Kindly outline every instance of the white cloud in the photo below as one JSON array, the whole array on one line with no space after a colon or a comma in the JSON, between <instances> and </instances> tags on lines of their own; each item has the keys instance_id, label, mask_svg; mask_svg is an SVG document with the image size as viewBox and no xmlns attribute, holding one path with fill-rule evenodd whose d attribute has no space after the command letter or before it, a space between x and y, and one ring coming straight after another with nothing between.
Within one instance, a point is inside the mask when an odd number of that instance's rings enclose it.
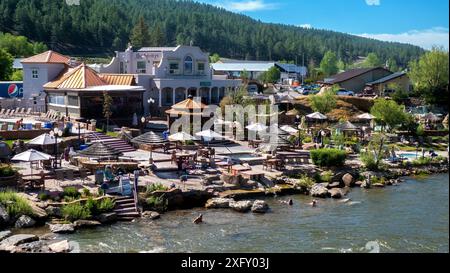
<instances>
[{"instance_id":1,"label":"white cloud","mask_svg":"<svg viewBox=\"0 0 450 273\"><path fill-rule=\"evenodd\" d=\"M312 25L310 24L302 24L300 25L299 26L299 27L307 29L312 29Z\"/></svg>"},{"instance_id":2,"label":"white cloud","mask_svg":"<svg viewBox=\"0 0 450 273\"><path fill-rule=\"evenodd\" d=\"M437 28L433 28L424 30L414 30L403 33L397 34L367 34L369 33L361 34L356 35L362 37L371 38L384 41L397 42L406 43L419 46L425 49L430 49L434 46L442 46L447 49L449 48L449 28L435 27Z\"/></svg>"},{"instance_id":3,"label":"white cloud","mask_svg":"<svg viewBox=\"0 0 450 273\"><path fill-rule=\"evenodd\" d=\"M366 4L370 6L379 6L381 4L381 0L365 0Z\"/></svg>"},{"instance_id":4,"label":"white cloud","mask_svg":"<svg viewBox=\"0 0 450 273\"><path fill-rule=\"evenodd\" d=\"M235 1L231 1L225 0L227 1L223 1L213 4L215 5L222 8L232 11L237 12L247 12L263 10L269 10L276 9L278 5L279 4L265 2L265 0L257 0Z\"/></svg>"}]
</instances>

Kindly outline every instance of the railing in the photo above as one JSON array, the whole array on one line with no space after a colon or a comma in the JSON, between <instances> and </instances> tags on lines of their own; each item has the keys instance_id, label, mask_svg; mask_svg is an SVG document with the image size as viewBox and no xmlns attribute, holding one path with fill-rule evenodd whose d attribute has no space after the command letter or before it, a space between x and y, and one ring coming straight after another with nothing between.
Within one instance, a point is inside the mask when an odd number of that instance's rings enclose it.
<instances>
[{"instance_id":1,"label":"railing","mask_svg":"<svg viewBox=\"0 0 450 273\"><path fill-rule=\"evenodd\" d=\"M134 171L133 188L133 194L135 209L137 213L138 211L138 197L137 190L138 192L138 187L139 171Z\"/></svg>"}]
</instances>

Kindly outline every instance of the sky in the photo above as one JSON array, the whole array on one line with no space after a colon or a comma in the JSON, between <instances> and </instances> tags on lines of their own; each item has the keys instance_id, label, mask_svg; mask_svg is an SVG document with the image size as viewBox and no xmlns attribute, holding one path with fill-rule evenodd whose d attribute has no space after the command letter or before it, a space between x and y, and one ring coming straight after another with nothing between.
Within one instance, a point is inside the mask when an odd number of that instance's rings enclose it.
<instances>
[{"instance_id":1,"label":"sky","mask_svg":"<svg viewBox=\"0 0 450 273\"><path fill-rule=\"evenodd\" d=\"M429 50L434 44L449 49L449 0L444 0L197 0L197 1L221 7L234 12L240 13L265 22L286 24L309 28L325 29L388 41L393 41L413 44Z\"/></svg>"}]
</instances>

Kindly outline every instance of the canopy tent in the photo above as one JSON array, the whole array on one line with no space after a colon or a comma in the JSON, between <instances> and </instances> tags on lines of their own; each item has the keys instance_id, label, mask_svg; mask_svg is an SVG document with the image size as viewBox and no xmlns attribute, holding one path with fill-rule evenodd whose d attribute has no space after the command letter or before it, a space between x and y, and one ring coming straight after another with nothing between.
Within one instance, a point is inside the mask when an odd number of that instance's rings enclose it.
<instances>
[{"instance_id":1,"label":"canopy tent","mask_svg":"<svg viewBox=\"0 0 450 273\"><path fill-rule=\"evenodd\" d=\"M328 119L327 116L324 115L318 112L317 112L310 114L306 116L307 118L317 120L326 120Z\"/></svg>"},{"instance_id":2,"label":"canopy tent","mask_svg":"<svg viewBox=\"0 0 450 273\"><path fill-rule=\"evenodd\" d=\"M335 128L342 131L347 131L358 130L359 128L350 122L348 121L344 121L346 122L339 123Z\"/></svg>"},{"instance_id":3,"label":"canopy tent","mask_svg":"<svg viewBox=\"0 0 450 273\"><path fill-rule=\"evenodd\" d=\"M363 113L365 114L358 115L356 118L360 120L372 120L376 119L376 117L368 113Z\"/></svg>"},{"instance_id":4,"label":"canopy tent","mask_svg":"<svg viewBox=\"0 0 450 273\"><path fill-rule=\"evenodd\" d=\"M172 135L171 135L168 137L169 141L192 141L197 139L191 135L184 132L178 132L180 133L176 133Z\"/></svg>"},{"instance_id":5,"label":"canopy tent","mask_svg":"<svg viewBox=\"0 0 450 273\"><path fill-rule=\"evenodd\" d=\"M122 155L122 153L111 147L107 145L102 142L96 142L87 148L79 152L80 155L89 156L87 157L106 158L117 157L121 155Z\"/></svg>"},{"instance_id":6,"label":"canopy tent","mask_svg":"<svg viewBox=\"0 0 450 273\"><path fill-rule=\"evenodd\" d=\"M55 137L49 134L43 134L39 136L26 143L29 145L38 145L42 146L49 145L54 145L56 141L56 143L60 143L61 142L61 138L55 139Z\"/></svg>"},{"instance_id":7,"label":"canopy tent","mask_svg":"<svg viewBox=\"0 0 450 273\"><path fill-rule=\"evenodd\" d=\"M156 145L160 145L166 143L167 141L163 139L163 137L151 131L151 132L146 133L132 139L131 142L137 144Z\"/></svg>"}]
</instances>

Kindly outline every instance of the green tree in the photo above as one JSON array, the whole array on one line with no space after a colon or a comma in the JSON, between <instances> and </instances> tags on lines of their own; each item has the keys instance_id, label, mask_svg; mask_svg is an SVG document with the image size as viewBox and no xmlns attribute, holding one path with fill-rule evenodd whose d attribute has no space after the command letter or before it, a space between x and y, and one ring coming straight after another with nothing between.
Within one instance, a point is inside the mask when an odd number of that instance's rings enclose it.
<instances>
[{"instance_id":1,"label":"green tree","mask_svg":"<svg viewBox=\"0 0 450 273\"><path fill-rule=\"evenodd\" d=\"M363 67L368 67L368 68L381 66L382 64L377 54L373 53L369 53L367 56L366 60L363 63Z\"/></svg>"},{"instance_id":2,"label":"green tree","mask_svg":"<svg viewBox=\"0 0 450 273\"><path fill-rule=\"evenodd\" d=\"M371 139L365 151L360 154L361 160L366 168L373 171L379 170L382 161L385 156L389 151L386 145L386 137L382 134L374 134Z\"/></svg>"},{"instance_id":3,"label":"green tree","mask_svg":"<svg viewBox=\"0 0 450 273\"><path fill-rule=\"evenodd\" d=\"M216 63L220 61L220 55L216 53L215 53L209 57L210 61L210 63Z\"/></svg>"},{"instance_id":4,"label":"green tree","mask_svg":"<svg viewBox=\"0 0 450 273\"><path fill-rule=\"evenodd\" d=\"M390 71L394 72L398 72L400 70L395 59L393 58L389 58L387 62L387 67Z\"/></svg>"},{"instance_id":5,"label":"green tree","mask_svg":"<svg viewBox=\"0 0 450 273\"><path fill-rule=\"evenodd\" d=\"M389 85L388 83L387 89L392 90L393 92L391 96L392 99L399 104L403 104L409 97L409 93L405 90L404 90L400 84L394 83L390 83Z\"/></svg>"},{"instance_id":6,"label":"green tree","mask_svg":"<svg viewBox=\"0 0 450 273\"><path fill-rule=\"evenodd\" d=\"M104 92L103 95L103 101L104 99L103 106L103 114L106 119L107 123L106 124L106 132L108 132L109 128L109 122L112 115L113 114L111 108L113 101L110 95L106 92Z\"/></svg>"},{"instance_id":7,"label":"green tree","mask_svg":"<svg viewBox=\"0 0 450 273\"><path fill-rule=\"evenodd\" d=\"M240 76L242 80L246 83L247 83L250 77L250 75L248 71L244 69L241 73Z\"/></svg>"},{"instance_id":8,"label":"green tree","mask_svg":"<svg viewBox=\"0 0 450 273\"><path fill-rule=\"evenodd\" d=\"M410 63L410 70L409 75L414 85L415 91L430 104L438 103L439 104L447 104L449 92L448 88L449 84L449 52L441 47L434 47L433 49L421 57L418 61L414 61Z\"/></svg>"},{"instance_id":9,"label":"green tree","mask_svg":"<svg viewBox=\"0 0 450 273\"><path fill-rule=\"evenodd\" d=\"M337 64L339 71L345 71L346 69L346 65L344 61L340 59Z\"/></svg>"},{"instance_id":10,"label":"green tree","mask_svg":"<svg viewBox=\"0 0 450 273\"><path fill-rule=\"evenodd\" d=\"M337 101L335 88L330 88L332 89L328 89L322 93L320 93L316 95L310 95L309 98L311 105L312 109L316 112L319 112L323 114L326 114L330 112L334 109L336 108Z\"/></svg>"},{"instance_id":11,"label":"green tree","mask_svg":"<svg viewBox=\"0 0 450 273\"><path fill-rule=\"evenodd\" d=\"M377 121L382 125L382 130L384 131L386 126L388 126L389 131L393 131L395 129L408 121L408 117L406 112L404 106L397 104L395 101L382 98L376 100L371 110L371 114L376 117Z\"/></svg>"},{"instance_id":12,"label":"green tree","mask_svg":"<svg viewBox=\"0 0 450 273\"><path fill-rule=\"evenodd\" d=\"M260 75L259 80L263 82L264 83L275 83L279 81L281 73L277 67L274 66L269 69L269 70L265 72Z\"/></svg>"},{"instance_id":13,"label":"green tree","mask_svg":"<svg viewBox=\"0 0 450 273\"><path fill-rule=\"evenodd\" d=\"M339 70L338 65L338 61L335 53L331 51L327 51L324 56L320 64L320 69L325 76L330 76L336 74Z\"/></svg>"},{"instance_id":14,"label":"green tree","mask_svg":"<svg viewBox=\"0 0 450 273\"><path fill-rule=\"evenodd\" d=\"M12 73L12 68L13 62L14 60L12 55L5 50L1 48L0 49L0 80L9 80Z\"/></svg>"},{"instance_id":15,"label":"green tree","mask_svg":"<svg viewBox=\"0 0 450 273\"><path fill-rule=\"evenodd\" d=\"M16 70L12 73L11 77L11 81L23 81L23 71L21 70Z\"/></svg>"},{"instance_id":16,"label":"green tree","mask_svg":"<svg viewBox=\"0 0 450 273\"><path fill-rule=\"evenodd\" d=\"M144 17L140 17L137 24L135 26L132 31L130 39L133 46L137 47L138 48L148 46L150 46L152 43L150 35L149 28L145 21Z\"/></svg>"},{"instance_id":17,"label":"green tree","mask_svg":"<svg viewBox=\"0 0 450 273\"><path fill-rule=\"evenodd\" d=\"M151 34L151 36L152 46L159 47L164 46L165 44L165 36L160 24L156 24Z\"/></svg>"}]
</instances>

